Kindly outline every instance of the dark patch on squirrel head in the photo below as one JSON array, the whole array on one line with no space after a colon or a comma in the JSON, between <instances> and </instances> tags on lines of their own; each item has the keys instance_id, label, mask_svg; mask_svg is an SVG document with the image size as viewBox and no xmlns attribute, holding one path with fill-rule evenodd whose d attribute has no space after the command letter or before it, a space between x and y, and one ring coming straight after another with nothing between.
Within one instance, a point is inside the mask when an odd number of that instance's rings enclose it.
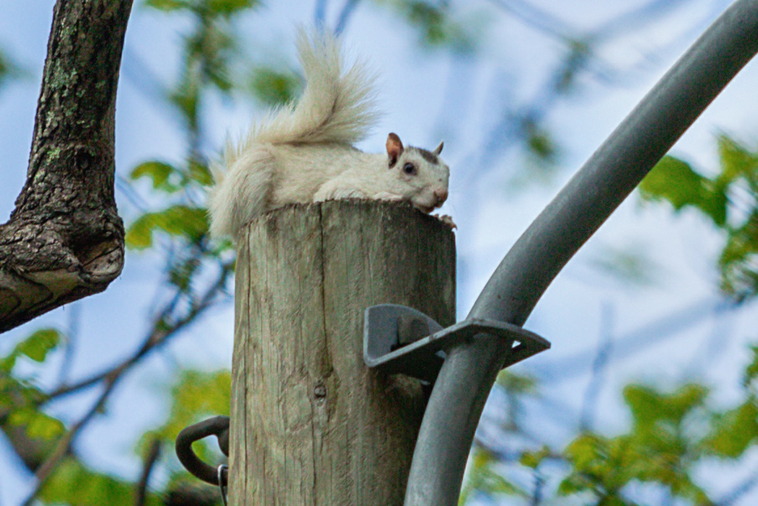
<instances>
[{"instance_id":1,"label":"dark patch on squirrel head","mask_svg":"<svg viewBox=\"0 0 758 506\"><path fill-rule=\"evenodd\" d=\"M439 159L437 155L423 148L409 147L408 149L413 151L417 153L429 163L434 164L439 164Z\"/></svg>"}]
</instances>

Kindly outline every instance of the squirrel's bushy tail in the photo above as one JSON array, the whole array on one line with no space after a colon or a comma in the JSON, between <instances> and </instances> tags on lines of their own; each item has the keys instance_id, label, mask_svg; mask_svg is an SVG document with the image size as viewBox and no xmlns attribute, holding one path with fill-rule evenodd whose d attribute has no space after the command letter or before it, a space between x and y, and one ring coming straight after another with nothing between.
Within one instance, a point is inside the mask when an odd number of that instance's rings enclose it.
<instances>
[{"instance_id":1,"label":"squirrel's bushy tail","mask_svg":"<svg viewBox=\"0 0 758 506\"><path fill-rule=\"evenodd\" d=\"M264 149L249 149L238 157L236 165L231 167L223 176L217 167L213 169L218 184L211 190L208 203L208 209L210 216L210 230L211 236L216 238L227 236L235 239L239 229L253 218L264 211L268 197L268 191L274 172L274 161L270 153Z\"/></svg>"},{"instance_id":2,"label":"squirrel's bushy tail","mask_svg":"<svg viewBox=\"0 0 758 506\"><path fill-rule=\"evenodd\" d=\"M286 144L291 143L328 143L332 142L352 144L364 138L378 116L374 107L374 79L362 61L357 62L347 71L343 72L344 63L339 42L329 31L311 31L299 30L297 43L300 61L304 70L306 81L305 90L297 103L290 104L274 112L272 116L254 128L238 152L244 151L246 145L252 143Z\"/></svg>"},{"instance_id":3,"label":"squirrel's bushy tail","mask_svg":"<svg viewBox=\"0 0 758 506\"><path fill-rule=\"evenodd\" d=\"M275 111L265 120L253 126L246 138L235 147L229 144L225 153L226 172L214 171L217 184L210 196L211 235L215 237L226 235L235 236L240 227L265 210L271 183L275 170L275 163L270 149L271 145L333 143L353 144L363 138L378 116L374 108L374 80L363 62L358 62L345 72L339 41L329 32L300 30L297 41L300 60L305 74L306 86L300 100Z\"/></svg>"}]
</instances>

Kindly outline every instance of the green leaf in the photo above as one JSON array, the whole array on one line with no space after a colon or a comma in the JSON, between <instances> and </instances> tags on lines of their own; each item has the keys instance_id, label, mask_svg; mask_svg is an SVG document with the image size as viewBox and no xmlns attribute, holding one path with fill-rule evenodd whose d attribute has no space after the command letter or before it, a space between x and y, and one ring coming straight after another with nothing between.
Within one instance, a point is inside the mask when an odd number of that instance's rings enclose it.
<instances>
[{"instance_id":1,"label":"green leaf","mask_svg":"<svg viewBox=\"0 0 758 506\"><path fill-rule=\"evenodd\" d=\"M269 68L256 68L250 79L250 89L254 96L264 104L271 106L280 106L291 102L299 92L302 86L299 78L295 73L288 71L280 71Z\"/></svg>"},{"instance_id":2,"label":"green leaf","mask_svg":"<svg viewBox=\"0 0 758 506\"><path fill-rule=\"evenodd\" d=\"M594 488L594 482L587 475L579 473L572 473L561 481L558 488L558 495L562 496L566 496L585 492Z\"/></svg>"},{"instance_id":3,"label":"green leaf","mask_svg":"<svg viewBox=\"0 0 758 506\"><path fill-rule=\"evenodd\" d=\"M758 410L753 399L749 399L748 401L716 418L715 426L705 441L705 446L717 455L732 458L740 457L758 436Z\"/></svg>"},{"instance_id":4,"label":"green leaf","mask_svg":"<svg viewBox=\"0 0 758 506\"><path fill-rule=\"evenodd\" d=\"M462 489L459 499L459 505L463 505L476 493L486 494L490 496L495 495L515 495L526 496L524 491L509 481L498 472L494 466L498 463L492 453L482 446L476 445L473 450L471 455L467 479Z\"/></svg>"},{"instance_id":5,"label":"green leaf","mask_svg":"<svg viewBox=\"0 0 758 506\"><path fill-rule=\"evenodd\" d=\"M726 243L719 259L719 266L721 270L721 288L727 294L740 301L753 297L758 293L758 207L754 207L743 224L730 229L728 235Z\"/></svg>"},{"instance_id":6,"label":"green leaf","mask_svg":"<svg viewBox=\"0 0 758 506\"><path fill-rule=\"evenodd\" d=\"M138 218L129 228L126 235L126 242L129 247L137 249L144 249L152 246L153 242L152 236L155 231L160 231L173 236L183 237L193 242L199 240L208 230L208 220L206 210L202 208L191 207L183 205L176 205L159 212L147 213Z\"/></svg>"},{"instance_id":7,"label":"green leaf","mask_svg":"<svg viewBox=\"0 0 758 506\"><path fill-rule=\"evenodd\" d=\"M65 432L65 427L61 421L46 414L32 407L29 406L13 410L8 417L8 422L14 426L24 427L27 436L34 439L44 439L48 440L59 437Z\"/></svg>"},{"instance_id":8,"label":"green leaf","mask_svg":"<svg viewBox=\"0 0 758 506\"><path fill-rule=\"evenodd\" d=\"M12 67L11 62L7 58L1 50L0 53L0 87L5 83L7 79L12 73Z\"/></svg>"},{"instance_id":9,"label":"green leaf","mask_svg":"<svg viewBox=\"0 0 758 506\"><path fill-rule=\"evenodd\" d=\"M16 345L9 355L0 360L0 370L10 373L13 369L19 357L25 356L34 361L40 363L44 362L49 352L55 349L62 339L62 335L58 330L51 328L43 328L35 331L28 337Z\"/></svg>"},{"instance_id":10,"label":"green leaf","mask_svg":"<svg viewBox=\"0 0 758 506\"><path fill-rule=\"evenodd\" d=\"M208 372L186 370L181 372L178 380L171 389L172 404L168 420L163 426L143 436L138 445L138 451L156 438L174 441L181 430L192 424L210 416L223 415L228 415L231 397L231 372L227 370ZM197 444L193 447L200 458L209 463L219 455L218 448L214 441L207 440ZM210 448L215 446L215 451L211 452Z\"/></svg>"},{"instance_id":11,"label":"green leaf","mask_svg":"<svg viewBox=\"0 0 758 506\"><path fill-rule=\"evenodd\" d=\"M746 368L743 383L744 386L746 386L754 380L758 375L758 345L751 345L750 349L752 353L752 361Z\"/></svg>"},{"instance_id":12,"label":"green leaf","mask_svg":"<svg viewBox=\"0 0 758 506\"><path fill-rule=\"evenodd\" d=\"M506 369L499 373L496 380L496 384L510 394L527 394L535 392L537 383L533 377L523 374L516 374Z\"/></svg>"},{"instance_id":13,"label":"green leaf","mask_svg":"<svg viewBox=\"0 0 758 506\"><path fill-rule=\"evenodd\" d=\"M141 164L134 168L130 174L130 179L135 180L144 177L151 179L153 188L169 192L174 192L181 188L180 182L170 182L171 177L174 176L174 179L181 175L180 171L172 165L163 162L155 161L149 161Z\"/></svg>"},{"instance_id":14,"label":"green leaf","mask_svg":"<svg viewBox=\"0 0 758 506\"><path fill-rule=\"evenodd\" d=\"M2 51L0 51L0 80L7 74L9 73L10 69L10 64Z\"/></svg>"},{"instance_id":15,"label":"green leaf","mask_svg":"<svg viewBox=\"0 0 758 506\"><path fill-rule=\"evenodd\" d=\"M708 393L708 389L701 385L693 384L683 386L669 394L661 393L649 387L638 385L627 385L623 391L624 399L631 409L635 424L644 427L654 426L659 429L658 421L667 421L677 425L694 409L703 405Z\"/></svg>"},{"instance_id":16,"label":"green leaf","mask_svg":"<svg viewBox=\"0 0 758 506\"><path fill-rule=\"evenodd\" d=\"M580 435L569 444L564 451L565 456L574 466L577 470L584 471L589 471L597 466L599 459L608 455L608 440L596 434L585 433Z\"/></svg>"},{"instance_id":17,"label":"green leaf","mask_svg":"<svg viewBox=\"0 0 758 506\"><path fill-rule=\"evenodd\" d=\"M643 180L639 186L642 197L648 200L667 200L678 211L688 206L696 207L707 216L718 226L723 226L726 221L726 209L727 199L725 188L698 174L686 162L670 156L666 156L659 162Z\"/></svg>"},{"instance_id":18,"label":"green leaf","mask_svg":"<svg viewBox=\"0 0 758 506\"><path fill-rule=\"evenodd\" d=\"M523 491L519 488L489 467L482 471L482 474L479 479L478 489L489 494L512 495L525 495Z\"/></svg>"},{"instance_id":19,"label":"green leaf","mask_svg":"<svg viewBox=\"0 0 758 506\"><path fill-rule=\"evenodd\" d=\"M209 0L209 7L212 12L228 16L243 10L252 8L256 6L260 3L258 0Z\"/></svg>"},{"instance_id":20,"label":"green leaf","mask_svg":"<svg viewBox=\"0 0 758 506\"><path fill-rule=\"evenodd\" d=\"M61 340L61 333L55 329L49 328L44 328L36 331L30 336L19 344L16 349L22 354L37 362L44 362L48 352L54 349L58 345Z\"/></svg>"},{"instance_id":21,"label":"green leaf","mask_svg":"<svg viewBox=\"0 0 758 506\"><path fill-rule=\"evenodd\" d=\"M544 128L539 124L530 118L523 122L522 127L526 140L526 144L529 152L539 160L550 163L554 162L558 154L558 148L550 132Z\"/></svg>"},{"instance_id":22,"label":"green leaf","mask_svg":"<svg viewBox=\"0 0 758 506\"><path fill-rule=\"evenodd\" d=\"M189 176L191 180L195 181L203 186L211 186L214 182L212 174L207 164L199 163L197 161L191 160L189 166Z\"/></svg>"},{"instance_id":23,"label":"green leaf","mask_svg":"<svg viewBox=\"0 0 758 506\"><path fill-rule=\"evenodd\" d=\"M749 181L755 181L758 177L758 155L731 138L723 134L718 136L717 142L721 166L721 174L718 178L726 185L741 177Z\"/></svg>"},{"instance_id":24,"label":"green leaf","mask_svg":"<svg viewBox=\"0 0 758 506\"><path fill-rule=\"evenodd\" d=\"M229 370L221 370L212 372L184 371L172 389L172 397L174 401L171 412L175 415L190 414L194 417L202 416L207 414L220 415L228 415L231 395L231 376Z\"/></svg>"},{"instance_id":25,"label":"green leaf","mask_svg":"<svg viewBox=\"0 0 758 506\"><path fill-rule=\"evenodd\" d=\"M544 459L550 455L550 450L547 446L543 446L541 449L533 452L524 451L519 459L520 463L525 466L534 469L536 469Z\"/></svg>"},{"instance_id":26,"label":"green leaf","mask_svg":"<svg viewBox=\"0 0 758 506\"><path fill-rule=\"evenodd\" d=\"M7 53L0 51L0 88L12 79L14 79L27 76L28 74L24 69L20 67L18 63L13 60Z\"/></svg>"},{"instance_id":27,"label":"green leaf","mask_svg":"<svg viewBox=\"0 0 758 506\"><path fill-rule=\"evenodd\" d=\"M181 373L178 380L173 386L171 390L172 405L168 422L160 430L156 431L162 438L174 440L179 432L187 426L209 416L222 415L228 415L231 396L231 376L228 370L205 372L186 370Z\"/></svg>"},{"instance_id":28,"label":"green leaf","mask_svg":"<svg viewBox=\"0 0 758 506\"><path fill-rule=\"evenodd\" d=\"M189 9L191 6L191 4L185 0L146 0L145 3L146 6L165 11L171 11L185 9Z\"/></svg>"},{"instance_id":29,"label":"green leaf","mask_svg":"<svg viewBox=\"0 0 758 506\"><path fill-rule=\"evenodd\" d=\"M191 129L195 129L197 125L197 113L199 101L199 86L195 78L191 78L190 80L182 83L176 90L171 93L169 98L173 104L177 106L182 115Z\"/></svg>"},{"instance_id":30,"label":"green leaf","mask_svg":"<svg viewBox=\"0 0 758 506\"><path fill-rule=\"evenodd\" d=\"M0 371L2 371L6 374L0 375L0 381L6 378L7 374L11 372L15 366L18 356L17 354L12 353L0 359ZM0 403L4 400L0 398Z\"/></svg>"},{"instance_id":31,"label":"green leaf","mask_svg":"<svg viewBox=\"0 0 758 506\"><path fill-rule=\"evenodd\" d=\"M619 479L616 475L617 468L613 460L613 455L611 451L611 441L599 435L591 433L584 433L575 438L566 448L563 453L567 461L572 467L571 473L560 483L558 490L559 495L567 495L590 491L606 490L609 483L618 483Z\"/></svg>"}]
</instances>

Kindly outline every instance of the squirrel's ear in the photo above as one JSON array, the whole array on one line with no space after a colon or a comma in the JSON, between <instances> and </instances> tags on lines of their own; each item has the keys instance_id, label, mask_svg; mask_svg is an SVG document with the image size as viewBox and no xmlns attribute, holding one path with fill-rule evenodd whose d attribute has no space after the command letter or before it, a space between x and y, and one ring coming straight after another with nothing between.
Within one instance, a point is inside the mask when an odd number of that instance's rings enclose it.
<instances>
[{"instance_id":1,"label":"squirrel's ear","mask_svg":"<svg viewBox=\"0 0 758 506\"><path fill-rule=\"evenodd\" d=\"M439 145L433 150L433 153L436 155L440 155L440 154L442 151L444 143L442 140Z\"/></svg>"},{"instance_id":2,"label":"squirrel's ear","mask_svg":"<svg viewBox=\"0 0 758 506\"><path fill-rule=\"evenodd\" d=\"M387 138L386 145L387 152L389 159L389 167L392 168L395 164L402 153L404 149L403 145L399 137L394 133L390 133Z\"/></svg>"}]
</instances>

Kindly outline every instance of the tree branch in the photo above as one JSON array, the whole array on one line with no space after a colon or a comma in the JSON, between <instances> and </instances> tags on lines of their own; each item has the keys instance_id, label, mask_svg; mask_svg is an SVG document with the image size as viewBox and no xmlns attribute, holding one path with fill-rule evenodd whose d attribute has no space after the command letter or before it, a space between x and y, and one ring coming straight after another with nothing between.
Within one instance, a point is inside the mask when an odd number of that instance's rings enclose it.
<instances>
[{"instance_id":1,"label":"tree branch","mask_svg":"<svg viewBox=\"0 0 758 506\"><path fill-rule=\"evenodd\" d=\"M133 0L57 0L37 111L27 179L8 222L0 226L0 332L8 330L62 305L104 290L122 272L124 253L124 228L116 208L114 193L114 122L116 93L124 36Z\"/></svg>"},{"instance_id":2,"label":"tree branch","mask_svg":"<svg viewBox=\"0 0 758 506\"><path fill-rule=\"evenodd\" d=\"M162 442L159 438L155 438L152 442L143 464L143 471L136 488L134 504L136 506L145 506L147 497L148 484L150 476L155 464L159 458Z\"/></svg>"}]
</instances>

